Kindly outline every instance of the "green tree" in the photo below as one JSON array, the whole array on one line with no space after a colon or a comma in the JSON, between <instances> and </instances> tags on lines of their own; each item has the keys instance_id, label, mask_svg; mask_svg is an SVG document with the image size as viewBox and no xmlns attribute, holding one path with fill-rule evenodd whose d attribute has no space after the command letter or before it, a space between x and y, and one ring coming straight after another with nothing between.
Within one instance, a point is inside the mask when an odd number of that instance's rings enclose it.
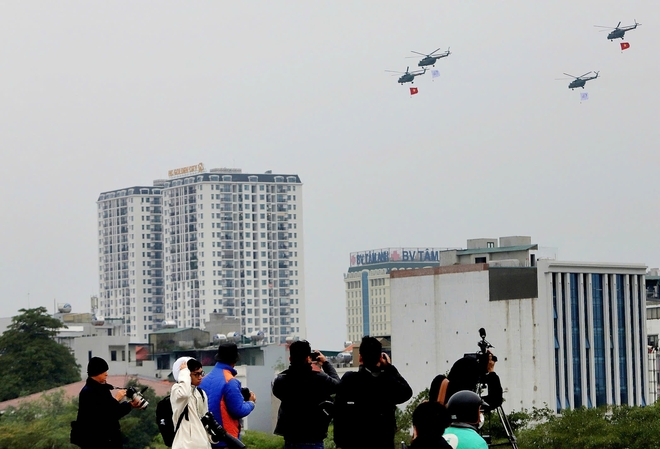
<instances>
[{"instance_id":1,"label":"green tree","mask_svg":"<svg viewBox=\"0 0 660 449\"><path fill-rule=\"evenodd\" d=\"M156 397L153 389L149 388L142 394L149 404L146 409L142 410L138 409L132 411L120 421L121 425L121 429L124 437L124 449L154 449L160 447L154 439L160 435L156 421L156 408L158 401L163 398ZM133 379L127 385L135 388L136 390L140 391L145 387ZM162 436L159 441L162 443Z\"/></svg>"},{"instance_id":2,"label":"green tree","mask_svg":"<svg viewBox=\"0 0 660 449\"><path fill-rule=\"evenodd\" d=\"M52 394L44 395L37 401L24 402L17 408L8 408L0 419L0 449L72 449L77 447L69 444L70 422L76 419L77 405L64 397L64 392L60 390Z\"/></svg>"},{"instance_id":3,"label":"green tree","mask_svg":"<svg viewBox=\"0 0 660 449\"><path fill-rule=\"evenodd\" d=\"M0 337L0 400L3 401L53 388L80 380L80 369L69 349L54 340L58 328L64 327L61 321L48 315L45 307L30 309L20 309L21 314L12 318L12 323L9 327Z\"/></svg>"}]
</instances>

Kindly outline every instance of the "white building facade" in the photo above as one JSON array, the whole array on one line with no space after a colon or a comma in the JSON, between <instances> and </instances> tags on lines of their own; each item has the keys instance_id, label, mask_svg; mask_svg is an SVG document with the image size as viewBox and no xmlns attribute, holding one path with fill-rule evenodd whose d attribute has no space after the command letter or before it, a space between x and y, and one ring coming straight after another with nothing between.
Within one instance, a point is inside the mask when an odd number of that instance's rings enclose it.
<instances>
[{"instance_id":1,"label":"white building facade","mask_svg":"<svg viewBox=\"0 0 660 449\"><path fill-rule=\"evenodd\" d=\"M505 390L504 408L508 411L547 406L556 411L583 406L594 407L606 404L644 405L650 403L647 359L644 265L561 262L549 259L534 260L535 248L492 247L469 250L472 257L481 259L485 256L491 263L462 264L410 271L392 271L390 278L392 314L398 318L392 322L392 354L400 371L416 392L427 388L435 375L447 372L454 362L465 354L477 352L478 329L484 327L499 359L496 368ZM494 261L493 254L508 252L507 260ZM533 262L526 264L512 263L514 259Z\"/></svg>"},{"instance_id":2,"label":"white building facade","mask_svg":"<svg viewBox=\"0 0 660 449\"><path fill-rule=\"evenodd\" d=\"M157 330L165 321L180 328L191 327L202 328L212 312L241 318L242 334L263 333L265 340L271 343L284 343L287 336L306 337L302 192L302 183L297 175L263 174L245 174L239 169L213 169L206 173L202 170L190 171L176 178L155 181L149 193L149 201L137 195L136 188L103 193L99 199L99 212L115 207L112 223L99 220L99 234L114 238L100 246L101 257L107 256L107 245L115 244L117 228L123 233L118 236L121 253L108 259L127 272L115 275L115 265L100 265L101 290L111 290L102 297L101 309L106 316L130 319L130 336L138 341L147 341L145 330ZM157 202L157 214L154 210L154 197Z\"/></svg>"},{"instance_id":3,"label":"white building facade","mask_svg":"<svg viewBox=\"0 0 660 449\"><path fill-rule=\"evenodd\" d=\"M384 248L375 250L356 252L350 254L350 263L348 272L344 274L347 324L346 333L348 341L359 342L364 335L383 337L391 337L390 271L400 269L408 269L437 266L441 264L442 255L449 249L443 248Z\"/></svg>"},{"instance_id":4,"label":"white building facade","mask_svg":"<svg viewBox=\"0 0 660 449\"><path fill-rule=\"evenodd\" d=\"M138 186L101 193L97 202L98 236L99 298L99 308L95 312L106 317L123 319L124 335L128 336L132 342L146 342L148 333L159 328L164 318L164 270L162 189L158 187Z\"/></svg>"}]
</instances>

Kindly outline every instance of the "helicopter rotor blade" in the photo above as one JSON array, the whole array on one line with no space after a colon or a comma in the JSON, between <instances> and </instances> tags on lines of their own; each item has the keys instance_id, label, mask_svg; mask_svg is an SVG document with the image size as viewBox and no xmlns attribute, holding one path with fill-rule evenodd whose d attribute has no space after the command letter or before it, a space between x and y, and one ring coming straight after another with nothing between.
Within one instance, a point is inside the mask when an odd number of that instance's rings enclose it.
<instances>
[{"instance_id":1,"label":"helicopter rotor blade","mask_svg":"<svg viewBox=\"0 0 660 449\"><path fill-rule=\"evenodd\" d=\"M429 54L428 56L430 56L437 52L437 51L441 49L441 47L437 49L430 53Z\"/></svg>"},{"instance_id":2,"label":"helicopter rotor blade","mask_svg":"<svg viewBox=\"0 0 660 449\"><path fill-rule=\"evenodd\" d=\"M587 72L585 74L581 75L578 77L576 78L581 78L593 72L591 71Z\"/></svg>"},{"instance_id":3,"label":"helicopter rotor blade","mask_svg":"<svg viewBox=\"0 0 660 449\"><path fill-rule=\"evenodd\" d=\"M617 27L606 26L602 26L594 25L594 27L603 28L605 28L609 30L613 30L617 28ZM600 30L603 31L605 30Z\"/></svg>"},{"instance_id":4,"label":"helicopter rotor blade","mask_svg":"<svg viewBox=\"0 0 660 449\"><path fill-rule=\"evenodd\" d=\"M400 74L404 74L404 72L395 71L389 70L385 70L383 71L393 73Z\"/></svg>"},{"instance_id":5,"label":"helicopter rotor blade","mask_svg":"<svg viewBox=\"0 0 660 449\"><path fill-rule=\"evenodd\" d=\"M616 28L618 29L621 23L621 21L617 24Z\"/></svg>"},{"instance_id":6,"label":"helicopter rotor blade","mask_svg":"<svg viewBox=\"0 0 660 449\"><path fill-rule=\"evenodd\" d=\"M413 53L423 56L428 56L428 55L418 52L414 51L410 51Z\"/></svg>"},{"instance_id":7,"label":"helicopter rotor blade","mask_svg":"<svg viewBox=\"0 0 660 449\"><path fill-rule=\"evenodd\" d=\"M562 73L565 75L569 76L569 77L577 79L579 77L576 77L572 75L566 73Z\"/></svg>"}]
</instances>

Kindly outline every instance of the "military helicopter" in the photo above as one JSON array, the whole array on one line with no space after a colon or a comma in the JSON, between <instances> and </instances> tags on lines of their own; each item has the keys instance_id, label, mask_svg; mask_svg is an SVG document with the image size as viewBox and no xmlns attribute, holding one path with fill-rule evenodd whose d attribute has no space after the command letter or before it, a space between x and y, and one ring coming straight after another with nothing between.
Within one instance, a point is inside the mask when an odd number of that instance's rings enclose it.
<instances>
[{"instance_id":1,"label":"military helicopter","mask_svg":"<svg viewBox=\"0 0 660 449\"><path fill-rule=\"evenodd\" d=\"M596 76L585 76L591 73L591 71L578 77L565 73L563 74L575 79L569 83L568 87L572 90L580 87L584 89L584 87L587 81L592 80L598 78L599 74L599 71L594 72Z\"/></svg>"},{"instance_id":2,"label":"military helicopter","mask_svg":"<svg viewBox=\"0 0 660 449\"><path fill-rule=\"evenodd\" d=\"M423 67L431 65L434 67L437 60L448 56L452 53L448 50L440 54L434 54L441 48L439 48L429 54L425 54L413 51L410 52L420 55L425 57L417 63L419 67ZM413 58L412 56L408 58Z\"/></svg>"},{"instance_id":3,"label":"military helicopter","mask_svg":"<svg viewBox=\"0 0 660 449\"><path fill-rule=\"evenodd\" d=\"M397 82L401 84L402 85L407 82L414 83L414 78L421 75L425 73L426 69L423 69L423 71L417 71L409 72L409 67L407 67L406 72L400 72L388 70L384 70L387 72L402 74L399 78Z\"/></svg>"},{"instance_id":4,"label":"military helicopter","mask_svg":"<svg viewBox=\"0 0 660 449\"><path fill-rule=\"evenodd\" d=\"M611 41L617 38L621 38L623 40L626 31L629 31L635 29L642 24L636 22L635 20L633 25L629 26L619 27L621 23L620 21L616 27L598 26L594 26L597 27L611 29L612 31L608 34L607 38ZM608 31L606 30L600 30L603 31Z\"/></svg>"}]
</instances>

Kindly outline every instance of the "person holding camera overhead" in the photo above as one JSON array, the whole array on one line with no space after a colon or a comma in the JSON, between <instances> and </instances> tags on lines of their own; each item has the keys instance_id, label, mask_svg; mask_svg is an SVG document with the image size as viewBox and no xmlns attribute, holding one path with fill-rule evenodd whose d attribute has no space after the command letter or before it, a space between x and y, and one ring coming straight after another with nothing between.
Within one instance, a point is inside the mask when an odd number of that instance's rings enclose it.
<instances>
[{"instance_id":1,"label":"person holding camera overhead","mask_svg":"<svg viewBox=\"0 0 660 449\"><path fill-rule=\"evenodd\" d=\"M320 351L312 351L309 342L303 340L293 342L290 346L290 367L278 375L273 382L272 389L273 395L281 401L278 414L278 418L274 433L283 436L285 441L285 449L324 449L323 439L327 436L327 431L331 418L331 395L335 393L340 380L335 369ZM322 371L313 369L314 366L320 367Z\"/></svg>"},{"instance_id":2,"label":"person holding camera overhead","mask_svg":"<svg viewBox=\"0 0 660 449\"><path fill-rule=\"evenodd\" d=\"M334 424L334 440L337 446L343 449L361 449L366 448L393 449L396 426L395 412L397 405L407 401L412 397L412 389L391 363L387 354L383 353L380 341L373 337L364 336L359 347L359 371L345 373L340 382L335 399Z\"/></svg>"},{"instance_id":3,"label":"person holding camera overhead","mask_svg":"<svg viewBox=\"0 0 660 449\"><path fill-rule=\"evenodd\" d=\"M177 383L171 387L170 400L172 407L172 418L176 431L171 449L209 449L211 445L201 419L208 411L207 397L197 388L200 384L204 375L201 363L192 357L181 357L174 362L173 375Z\"/></svg>"},{"instance_id":4,"label":"person holding camera overhead","mask_svg":"<svg viewBox=\"0 0 660 449\"><path fill-rule=\"evenodd\" d=\"M99 357L93 357L88 362L87 371L88 377L85 385L79 394L79 406L77 420L72 423L71 442L85 449L122 449L123 443L119 420L130 412L132 408L140 408L139 398L135 397L132 402L123 401L126 396L126 389L118 389L113 397L111 391L115 388L111 385L106 383L109 367L106 361Z\"/></svg>"},{"instance_id":5,"label":"person holding camera overhead","mask_svg":"<svg viewBox=\"0 0 660 449\"><path fill-rule=\"evenodd\" d=\"M223 343L218 346L218 351L215 357L217 363L211 372L203 378L199 388L207 394L208 398L209 409L219 424L226 430L228 434L238 439L240 435L241 425L240 420L250 414L255 409L256 395L249 390L244 397L240 381L234 377L238 374L234 368L239 359L238 349L236 343ZM219 444L211 444L214 448L227 446L222 440Z\"/></svg>"}]
</instances>

